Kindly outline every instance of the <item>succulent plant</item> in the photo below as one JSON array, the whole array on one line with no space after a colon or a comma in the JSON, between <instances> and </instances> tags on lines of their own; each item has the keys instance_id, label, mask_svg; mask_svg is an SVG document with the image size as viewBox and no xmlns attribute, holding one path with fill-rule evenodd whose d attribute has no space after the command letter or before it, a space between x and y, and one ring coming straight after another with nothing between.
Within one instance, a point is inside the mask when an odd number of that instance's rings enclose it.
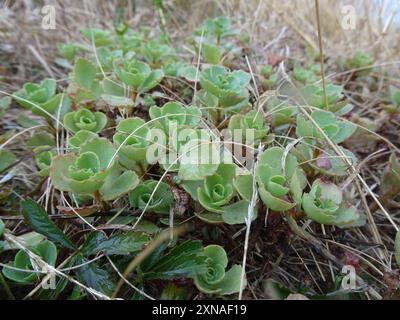
<instances>
[{"instance_id":1,"label":"succulent plant","mask_svg":"<svg viewBox=\"0 0 400 320\"><path fill-rule=\"evenodd\" d=\"M346 69L350 70L355 69L362 69L360 70L355 70L355 73L360 76L365 76L371 73L373 69L373 67L374 59L368 53L361 51L357 51L353 57L346 60L345 65Z\"/></svg>"},{"instance_id":2,"label":"succulent plant","mask_svg":"<svg viewBox=\"0 0 400 320\"><path fill-rule=\"evenodd\" d=\"M229 110L238 110L248 105L249 94L247 88L251 78L249 74L241 70L233 71L229 71L229 69L219 66L212 66L202 71L200 77L200 82L204 90L217 98L220 106Z\"/></svg>"},{"instance_id":3,"label":"succulent plant","mask_svg":"<svg viewBox=\"0 0 400 320\"><path fill-rule=\"evenodd\" d=\"M233 29L231 23L230 19L226 17L221 16L219 17L206 19L202 25L197 32L198 35L204 34L205 37L210 38L215 38L219 43L221 39L233 36L233 35L237 34L237 31Z\"/></svg>"},{"instance_id":4,"label":"succulent plant","mask_svg":"<svg viewBox=\"0 0 400 320\"><path fill-rule=\"evenodd\" d=\"M18 283L25 284L32 284L38 281L40 277L40 271L38 274L36 262L32 262L32 260L24 250L19 250L15 256L14 260L7 265L3 267L2 271L5 277L9 279ZM57 248L51 241L45 241L30 248L31 251L51 266L55 266L56 261L57 257ZM21 269L23 270L16 270Z\"/></svg>"},{"instance_id":5,"label":"succulent plant","mask_svg":"<svg viewBox=\"0 0 400 320\"><path fill-rule=\"evenodd\" d=\"M57 152L50 150L43 150L41 151L42 148L38 148L40 149L36 151L35 159L37 167L40 169L39 174L40 176L45 177L49 176L49 170L52 160L55 156Z\"/></svg>"},{"instance_id":6,"label":"succulent plant","mask_svg":"<svg viewBox=\"0 0 400 320\"><path fill-rule=\"evenodd\" d=\"M140 118L134 117L132 118L128 118L123 120L117 125L116 132L113 137L113 140L116 147L118 149L122 159L126 159L127 161L142 162L146 162L146 154L148 149L150 145L149 136L149 128L145 121Z\"/></svg>"},{"instance_id":7,"label":"succulent plant","mask_svg":"<svg viewBox=\"0 0 400 320\"><path fill-rule=\"evenodd\" d=\"M124 171L123 174L114 160L115 154L115 150L112 144L106 138L94 138L81 145L78 154L73 153L64 155L56 156L53 160L50 169L50 177L54 185L58 190L71 192L82 195L94 195L98 192L104 200L111 200L116 197L128 192L134 188L139 182L137 175L132 171Z\"/></svg>"},{"instance_id":8,"label":"succulent plant","mask_svg":"<svg viewBox=\"0 0 400 320\"><path fill-rule=\"evenodd\" d=\"M310 68L304 68L296 64L293 70L293 75L294 79L302 83L303 84L311 84L315 83L320 80L320 76L317 75L314 71L309 69ZM316 89L318 87L311 87Z\"/></svg>"},{"instance_id":9,"label":"succulent plant","mask_svg":"<svg viewBox=\"0 0 400 320\"><path fill-rule=\"evenodd\" d=\"M68 154L55 157L50 168L50 176L56 188L63 191L71 191L80 194L92 194L99 190L104 183L107 176L110 170L109 164L115 154L115 150L112 144L104 138L96 138L87 142L80 147L79 154Z\"/></svg>"},{"instance_id":10,"label":"succulent plant","mask_svg":"<svg viewBox=\"0 0 400 320\"><path fill-rule=\"evenodd\" d=\"M134 59L129 60L123 59L116 59L114 62L114 71L118 78L124 83L139 92L145 92L153 88L159 84L164 76L163 70L152 70L150 66L143 62L137 60L133 58Z\"/></svg>"},{"instance_id":11,"label":"succulent plant","mask_svg":"<svg viewBox=\"0 0 400 320\"><path fill-rule=\"evenodd\" d=\"M240 130L242 133L241 137L240 137L243 142L245 137L250 135L249 131L251 131L254 137L254 141L253 142L257 143L261 141L261 140L265 138L269 131L269 126L265 122L263 118L262 114L263 113L253 110L244 115L238 114L232 115L230 119L228 127L233 135L235 140L235 130Z\"/></svg>"},{"instance_id":12,"label":"succulent plant","mask_svg":"<svg viewBox=\"0 0 400 320\"><path fill-rule=\"evenodd\" d=\"M365 216L359 212L355 207L347 204L343 199L343 192L334 183L320 179L316 179L313 183L310 192L303 195L302 205L307 217L321 224L328 225L334 225L342 228L356 226L362 226L365 222Z\"/></svg>"},{"instance_id":13,"label":"succulent plant","mask_svg":"<svg viewBox=\"0 0 400 320\"><path fill-rule=\"evenodd\" d=\"M134 208L142 210L147 206L147 211L164 214L170 213L170 208L174 201L173 195L168 185L168 184L154 180L146 180L138 185L136 188L129 193L129 199L130 205Z\"/></svg>"},{"instance_id":14,"label":"succulent plant","mask_svg":"<svg viewBox=\"0 0 400 320\"><path fill-rule=\"evenodd\" d=\"M203 292L208 294L225 295L236 293L240 291L242 268L240 265L233 265L227 272L226 270L228 263L227 255L223 247L216 245L209 245L202 250L206 258L206 271L203 273L197 274L195 278L195 283L198 289ZM243 286L246 286L246 280L243 281Z\"/></svg>"},{"instance_id":15,"label":"succulent plant","mask_svg":"<svg viewBox=\"0 0 400 320\"><path fill-rule=\"evenodd\" d=\"M87 109L83 108L77 111L66 113L63 120L64 126L69 130L74 133L76 133L82 130L91 131L89 132L97 133L104 129L107 124L107 117L104 113L100 112L93 112Z\"/></svg>"},{"instance_id":16,"label":"succulent plant","mask_svg":"<svg viewBox=\"0 0 400 320\"><path fill-rule=\"evenodd\" d=\"M356 126L352 122L348 121L338 120L336 116L332 112L321 110L316 110L311 113L311 117L315 122L323 131L330 139L336 143L340 143L344 141L352 135L356 131ZM296 134L298 137L309 138L322 139L324 138L322 134L318 128L313 124L311 120L307 119L303 114L299 114L296 121L297 125L296 130Z\"/></svg>"},{"instance_id":17,"label":"succulent plant","mask_svg":"<svg viewBox=\"0 0 400 320\"><path fill-rule=\"evenodd\" d=\"M203 187L197 189L197 196L198 200L203 207L209 211L219 213L223 213L223 206L227 205L234 196L235 192L232 181L235 175L236 171L236 166L233 164L220 164L215 174L212 175L205 178Z\"/></svg>"},{"instance_id":18,"label":"succulent plant","mask_svg":"<svg viewBox=\"0 0 400 320\"><path fill-rule=\"evenodd\" d=\"M260 197L267 207L275 211L286 211L301 203L302 192L305 186L307 181L303 172L299 167L296 158L290 154L286 154L282 148L278 147L272 147L263 152L259 157L258 164L256 171L256 178L258 185L258 189Z\"/></svg>"},{"instance_id":19,"label":"succulent plant","mask_svg":"<svg viewBox=\"0 0 400 320\"><path fill-rule=\"evenodd\" d=\"M79 49L78 45L70 43L59 43L57 46L57 48L60 54L68 61L72 61L75 57L79 50Z\"/></svg>"},{"instance_id":20,"label":"succulent plant","mask_svg":"<svg viewBox=\"0 0 400 320\"><path fill-rule=\"evenodd\" d=\"M144 57L152 67L156 67L158 68L164 66L174 60L176 53L174 49L166 44L160 42L162 41L150 40L143 48L143 53L142 51Z\"/></svg>"},{"instance_id":21,"label":"succulent plant","mask_svg":"<svg viewBox=\"0 0 400 320\"><path fill-rule=\"evenodd\" d=\"M63 108L68 107L69 102L67 98L62 99L62 94L56 94L56 81L53 79L43 79L39 84L31 83L25 83L22 89L14 93L14 97L17 103L23 107L30 110L35 114L46 118L50 118L52 114L54 114L59 107Z\"/></svg>"},{"instance_id":22,"label":"succulent plant","mask_svg":"<svg viewBox=\"0 0 400 320\"><path fill-rule=\"evenodd\" d=\"M201 112L197 107L193 106L187 107L182 104L178 102L168 102L161 107L153 106L149 109L149 114L152 120L156 120L156 123L160 124L161 128L166 132L179 126L185 126L193 128L198 124L201 118Z\"/></svg>"},{"instance_id":23,"label":"succulent plant","mask_svg":"<svg viewBox=\"0 0 400 320\"><path fill-rule=\"evenodd\" d=\"M99 47L101 46L105 46L109 45L112 41L111 33L109 30L105 30L97 28L84 28L80 30L81 32L88 41L93 42L95 46Z\"/></svg>"},{"instance_id":24,"label":"succulent plant","mask_svg":"<svg viewBox=\"0 0 400 320\"><path fill-rule=\"evenodd\" d=\"M328 176L346 176L350 168L349 163L354 167L357 163L357 159L354 154L350 151L340 146L335 149L339 150L344 156L337 155L336 151L329 147L325 147L322 149L313 148L311 145L302 143L295 148L296 154L300 162L316 171Z\"/></svg>"},{"instance_id":25,"label":"succulent plant","mask_svg":"<svg viewBox=\"0 0 400 320\"><path fill-rule=\"evenodd\" d=\"M314 84L312 85L308 85L304 87L301 91L305 101L310 106L322 109L327 109L332 110L333 106L343 97L342 92L342 87L337 85L327 84L326 89L327 100L328 106L325 105L325 98L323 89L322 85L318 84Z\"/></svg>"},{"instance_id":26,"label":"succulent plant","mask_svg":"<svg viewBox=\"0 0 400 320\"><path fill-rule=\"evenodd\" d=\"M273 71L273 69L272 65L268 64L267 64L261 68L260 73L261 81L262 85L265 90L271 90L273 86L277 83L278 79L278 74Z\"/></svg>"}]
</instances>

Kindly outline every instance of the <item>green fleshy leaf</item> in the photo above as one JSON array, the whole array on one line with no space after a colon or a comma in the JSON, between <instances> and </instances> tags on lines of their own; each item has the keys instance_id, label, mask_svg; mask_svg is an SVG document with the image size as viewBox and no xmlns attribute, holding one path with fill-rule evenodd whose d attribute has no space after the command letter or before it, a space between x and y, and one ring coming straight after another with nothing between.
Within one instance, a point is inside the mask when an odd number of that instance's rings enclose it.
<instances>
[{"instance_id":1,"label":"green fleshy leaf","mask_svg":"<svg viewBox=\"0 0 400 320\"><path fill-rule=\"evenodd\" d=\"M164 76L164 72L161 70L153 70L149 75L141 84L138 88L138 91L141 93L146 92L152 89L158 85L160 83Z\"/></svg>"},{"instance_id":2,"label":"green fleshy leaf","mask_svg":"<svg viewBox=\"0 0 400 320\"><path fill-rule=\"evenodd\" d=\"M217 292L221 295L228 295L236 293L240 291L241 278L242 272L242 266L240 265L234 264L231 269L226 272L225 275L224 279L219 283L219 292ZM243 288L247 286L247 281L246 278L243 282Z\"/></svg>"},{"instance_id":3,"label":"green fleshy leaf","mask_svg":"<svg viewBox=\"0 0 400 320\"><path fill-rule=\"evenodd\" d=\"M107 94L103 94L101 97L107 104L112 106L115 107L129 107L134 106L134 101L130 98L122 96L118 96Z\"/></svg>"},{"instance_id":4,"label":"green fleshy leaf","mask_svg":"<svg viewBox=\"0 0 400 320\"><path fill-rule=\"evenodd\" d=\"M224 207L223 210L222 217L224 222L231 225L236 224L240 224L245 223L247 216L248 216L249 202L244 200L242 200L237 202L230 205ZM253 210L252 216L252 220L256 218L257 216L257 211Z\"/></svg>"},{"instance_id":5,"label":"green fleshy leaf","mask_svg":"<svg viewBox=\"0 0 400 320\"><path fill-rule=\"evenodd\" d=\"M213 224L220 224L224 223L223 219L221 214L213 212L203 212L199 213L195 212L195 215L200 219L208 223Z\"/></svg>"},{"instance_id":6,"label":"green fleshy leaf","mask_svg":"<svg viewBox=\"0 0 400 320\"><path fill-rule=\"evenodd\" d=\"M107 176L104 183L100 189L100 193L103 200L108 201L116 199L126 194L135 188L139 183L139 179L137 175L134 171L129 171L121 172L115 165L114 167Z\"/></svg>"},{"instance_id":7,"label":"green fleshy leaf","mask_svg":"<svg viewBox=\"0 0 400 320\"><path fill-rule=\"evenodd\" d=\"M275 211L282 212L289 210L295 206L295 203L291 203L282 199L275 197L269 192L263 188L259 188L259 193L260 197L267 207Z\"/></svg>"},{"instance_id":8,"label":"green fleshy leaf","mask_svg":"<svg viewBox=\"0 0 400 320\"><path fill-rule=\"evenodd\" d=\"M194 147L192 144L188 144L184 145L181 153L186 157L181 159L181 163L179 169L178 175L184 180L201 180L205 177L213 174L217 171L219 164L219 154L216 146L210 143L204 143L200 144L196 144Z\"/></svg>"},{"instance_id":9,"label":"green fleshy leaf","mask_svg":"<svg viewBox=\"0 0 400 320\"><path fill-rule=\"evenodd\" d=\"M95 80L96 76L97 68L91 63L87 60L80 58L76 61L76 63L74 69L74 79L75 81L80 87L91 90L92 89L93 81Z\"/></svg>"},{"instance_id":10,"label":"green fleshy leaf","mask_svg":"<svg viewBox=\"0 0 400 320\"><path fill-rule=\"evenodd\" d=\"M218 64L222 58L223 50L219 47L210 43L204 42L202 45L202 53L204 58L207 63L214 64Z\"/></svg>"},{"instance_id":11,"label":"green fleshy leaf","mask_svg":"<svg viewBox=\"0 0 400 320\"><path fill-rule=\"evenodd\" d=\"M134 190L129 193L129 201L131 206L138 209L143 210L147 205L147 210L157 213L165 214L170 212L170 208L173 203L174 199L173 195L168 185L161 181L150 180L146 180L137 186Z\"/></svg>"},{"instance_id":12,"label":"green fleshy leaf","mask_svg":"<svg viewBox=\"0 0 400 320\"><path fill-rule=\"evenodd\" d=\"M198 82L198 79L196 79L197 72L197 68L191 65L187 65L181 68L180 69L178 73L179 76L184 78L189 81L194 82L197 80Z\"/></svg>"},{"instance_id":13,"label":"green fleshy leaf","mask_svg":"<svg viewBox=\"0 0 400 320\"><path fill-rule=\"evenodd\" d=\"M115 155L115 151L114 147L111 142L104 138L94 138L81 145L80 153L82 153L90 151L95 153L99 157L101 170L111 167L111 160Z\"/></svg>"},{"instance_id":14,"label":"green fleshy leaf","mask_svg":"<svg viewBox=\"0 0 400 320\"><path fill-rule=\"evenodd\" d=\"M111 33L109 30L105 30L98 28L84 28L80 30L80 31L85 38L91 43L93 42L96 47L100 46L104 46L108 45L111 41L112 40Z\"/></svg>"},{"instance_id":15,"label":"green fleshy leaf","mask_svg":"<svg viewBox=\"0 0 400 320\"><path fill-rule=\"evenodd\" d=\"M69 144L73 150L79 150L80 146L92 139L94 138L98 138L98 136L96 133L86 130L79 130L74 136L69 139Z\"/></svg>"},{"instance_id":16,"label":"green fleshy leaf","mask_svg":"<svg viewBox=\"0 0 400 320\"><path fill-rule=\"evenodd\" d=\"M50 167L49 174L53 184L56 189L63 191L72 191L72 190L67 181L65 175L67 172L69 167L73 165L77 157L76 155L72 154L68 154L66 155L60 155L53 158L52 163Z\"/></svg>"}]
</instances>

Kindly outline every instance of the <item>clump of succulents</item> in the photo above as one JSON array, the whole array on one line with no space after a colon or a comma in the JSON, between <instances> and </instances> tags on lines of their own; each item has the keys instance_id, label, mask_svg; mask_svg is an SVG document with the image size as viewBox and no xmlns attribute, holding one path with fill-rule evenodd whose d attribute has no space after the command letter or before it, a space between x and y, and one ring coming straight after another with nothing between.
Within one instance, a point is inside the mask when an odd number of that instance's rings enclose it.
<instances>
[{"instance_id":1,"label":"clump of succulents","mask_svg":"<svg viewBox=\"0 0 400 320\"><path fill-rule=\"evenodd\" d=\"M90 294L110 297L122 295L136 299L142 299L150 281L175 281L162 290L161 297L188 297L190 291L180 286L190 278L201 293L218 296L236 294L247 287L242 265L231 264L224 247L210 243L222 236L239 235L244 224L250 231L250 223L263 224L272 216L281 219L282 228L289 226L293 232L305 238L306 230L295 224L305 222L308 229L319 225L347 228L364 226L366 218L352 197L341 189L344 178L357 166L357 158L349 149L358 123L375 131L373 124L349 114L353 107L344 96L344 87L327 80L325 89L321 82L321 70L316 52L310 53L306 64L294 64L289 76L290 91L284 80L279 81L275 64L260 64L254 75L242 70L242 45L247 41L226 17L207 19L190 40L191 46L184 55L172 44L169 35L155 36L150 28L130 29L120 11L113 31L96 28L81 29L85 44L67 43L57 46L62 58L57 63L70 71L66 92L58 93L55 79L45 79L38 83L27 83L11 97L32 114L46 118L20 119L31 135L25 144L35 161L39 185L30 195L34 197L44 189L47 212L35 200L24 200L20 208L30 232L16 237L28 250L23 250L6 240L11 232L0 219L0 250L17 252L1 270L6 279L21 284L37 285L41 279L40 264L29 253L28 249L50 266L54 266L60 249L74 251L66 267L80 282L93 289ZM383 203L391 195L396 201L400 192L400 167L398 157L393 153L382 176L378 194ZM14 132L0 133L0 184L13 178L19 149L5 148ZM373 58L360 52L343 61L343 69L355 69L355 76L371 74ZM136 259L144 249L148 250L128 276L138 290L120 292L115 270L129 266L129 259ZM54 212L77 217L97 230L82 230L83 238L75 237L75 228L67 228L70 219L63 219L62 230L50 215ZM400 102L399 89L388 85L391 105L384 108L395 121ZM226 148L230 143L251 154L251 167L246 165ZM0 118L4 117L13 100L9 96L0 99ZM206 234L206 241L176 239L199 226L189 237ZM0 193L0 206L9 201L12 195L21 193L10 189ZM395 237L395 258L400 265L400 232ZM83 292L78 287L73 290L73 298L82 298ZM43 289L39 297L48 297L53 294ZM155 7L162 12L165 8L161 1ZM61 280L57 286L61 293L65 287ZM185 60L194 47L196 54ZM115 225L121 230L109 232ZM100 221L105 228L95 228ZM115 256L115 267L109 256ZM167 224L171 228L165 238ZM254 90L249 89L254 78ZM276 231L273 223L270 232Z\"/></svg>"}]
</instances>

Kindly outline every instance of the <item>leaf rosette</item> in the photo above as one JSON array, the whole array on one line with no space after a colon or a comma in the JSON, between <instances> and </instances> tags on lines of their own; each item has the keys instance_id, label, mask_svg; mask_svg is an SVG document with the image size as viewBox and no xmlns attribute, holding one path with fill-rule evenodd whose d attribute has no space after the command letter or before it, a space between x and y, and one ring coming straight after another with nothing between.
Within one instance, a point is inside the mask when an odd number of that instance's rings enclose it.
<instances>
[{"instance_id":1,"label":"leaf rosette","mask_svg":"<svg viewBox=\"0 0 400 320\"><path fill-rule=\"evenodd\" d=\"M52 160L56 155L56 152L51 150L44 150L40 151L40 146L39 149L34 151L36 151L37 152L35 156L35 160L36 164L40 171L39 170L39 175L43 177L45 177L49 175L49 170ZM42 149L47 148L46 146Z\"/></svg>"},{"instance_id":2,"label":"leaf rosette","mask_svg":"<svg viewBox=\"0 0 400 320\"><path fill-rule=\"evenodd\" d=\"M233 265L232 268L227 271L226 270L228 263L228 259L225 251L220 245L209 245L203 249L203 253L206 258L205 262L206 266L205 272L201 272L195 276L195 283L198 289L203 292L208 294L229 295L240 291L241 275L242 267L239 265ZM246 280L243 281L243 286L246 286Z\"/></svg>"},{"instance_id":3,"label":"leaf rosette","mask_svg":"<svg viewBox=\"0 0 400 320\"><path fill-rule=\"evenodd\" d=\"M39 84L33 83L25 83L22 89L14 93L15 99L17 103L23 107L32 111L36 115L42 116L46 118L50 118L50 115L55 113L55 112L59 107L66 106L66 108L69 100L65 98L62 102L62 94L56 94L56 81L53 79L43 79Z\"/></svg>"},{"instance_id":4,"label":"leaf rosette","mask_svg":"<svg viewBox=\"0 0 400 320\"><path fill-rule=\"evenodd\" d=\"M306 178L303 172L299 167L296 158L290 154L285 154L285 151L279 147L272 147L263 152L259 157L259 161L256 170L256 177L260 197L267 207L275 211L286 211L301 203L302 190L303 190L306 184Z\"/></svg>"},{"instance_id":5,"label":"leaf rosette","mask_svg":"<svg viewBox=\"0 0 400 320\"><path fill-rule=\"evenodd\" d=\"M104 183L106 178L110 171L111 165L109 165L113 158L115 150L112 144L106 138L94 138L81 146L78 154L68 154L55 157L52 162L50 169L50 176L55 187L62 191L68 191L80 194L92 194L99 190Z\"/></svg>"},{"instance_id":6,"label":"leaf rosette","mask_svg":"<svg viewBox=\"0 0 400 320\"><path fill-rule=\"evenodd\" d=\"M220 164L214 175L208 176L204 179L204 185L197 190L197 197L199 202L206 210L217 213L223 213L223 206L227 205L235 195L235 190L233 184L233 179L236 173L236 165L232 164Z\"/></svg>"},{"instance_id":7,"label":"leaf rosette","mask_svg":"<svg viewBox=\"0 0 400 320\"><path fill-rule=\"evenodd\" d=\"M117 76L122 82L140 92L144 92L149 90L157 86L161 81L164 76L163 70L152 70L150 66L143 62L133 59L128 60L124 59L116 59L114 62L114 71Z\"/></svg>"},{"instance_id":8,"label":"leaf rosette","mask_svg":"<svg viewBox=\"0 0 400 320\"><path fill-rule=\"evenodd\" d=\"M200 77L200 82L204 90L209 93L218 98L219 103L223 108L227 108L231 110L239 110L247 105L249 97L249 93L247 87L251 78L249 74L241 70L231 71L225 67L217 66L212 66L202 71Z\"/></svg>"},{"instance_id":9,"label":"leaf rosette","mask_svg":"<svg viewBox=\"0 0 400 320\"><path fill-rule=\"evenodd\" d=\"M352 123L348 121L339 120L332 112L321 110L316 110L311 113L311 117L327 136L336 143L340 143L344 141L352 135L356 131L356 126ZM313 124L311 120L306 119L305 115L299 114L297 118L296 136L306 138L324 139L323 135L317 127Z\"/></svg>"},{"instance_id":10,"label":"leaf rosette","mask_svg":"<svg viewBox=\"0 0 400 320\"><path fill-rule=\"evenodd\" d=\"M166 214L170 212L170 208L174 200L173 195L169 187L166 183L153 180L146 180L138 185L136 188L129 193L129 201L132 207L138 209L143 210L147 207L147 211L163 214Z\"/></svg>"},{"instance_id":11,"label":"leaf rosette","mask_svg":"<svg viewBox=\"0 0 400 320\"><path fill-rule=\"evenodd\" d=\"M166 133L171 129L176 128L180 126L184 126L193 128L197 125L200 120L201 116L201 112L197 107L193 106L187 107L182 104L178 102L168 102L161 107L153 106L149 109L149 114L151 119L155 121L156 125L159 125Z\"/></svg>"},{"instance_id":12,"label":"leaf rosette","mask_svg":"<svg viewBox=\"0 0 400 320\"><path fill-rule=\"evenodd\" d=\"M342 190L332 182L331 182L318 179L313 182L310 192L303 195L302 205L307 217L321 224L328 225L333 225L344 228L347 227L360 226L365 223L365 216L358 212L354 206L351 206L344 202Z\"/></svg>"},{"instance_id":13,"label":"leaf rosette","mask_svg":"<svg viewBox=\"0 0 400 320\"><path fill-rule=\"evenodd\" d=\"M241 130L242 133L240 137L240 142L246 141L246 137L249 135L249 131L252 131L253 137L253 141L247 141L250 142L260 142L264 138L265 138L269 131L269 127L265 122L263 118L261 113L254 110L244 115L237 114L232 116L230 119L228 127L233 135L234 139L236 138L235 130Z\"/></svg>"},{"instance_id":14,"label":"leaf rosette","mask_svg":"<svg viewBox=\"0 0 400 320\"><path fill-rule=\"evenodd\" d=\"M150 145L149 136L149 129L147 125L143 119L137 117L133 117L121 121L117 126L115 135L113 136L113 140L116 147L119 150L121 157L127 161L141 162L145 162L146 158L146 154L147 150Z\"/></svg>"},{"instance_id":15,"label":"leaf rosette","mask_svg":"<svg viewBox=\"0 0 400 320\"><path fill-rule=\"evenodd\" d=\"M100 112L93 112L87 109L83 108L79 110L74 112L69 112L65 114L63 121L64 124L67 129L74 133L76 133L82 130L89 131L95 133L97 133L104 129L107 124L107 117L104 113Z\"/></svg>"}]
</instances>

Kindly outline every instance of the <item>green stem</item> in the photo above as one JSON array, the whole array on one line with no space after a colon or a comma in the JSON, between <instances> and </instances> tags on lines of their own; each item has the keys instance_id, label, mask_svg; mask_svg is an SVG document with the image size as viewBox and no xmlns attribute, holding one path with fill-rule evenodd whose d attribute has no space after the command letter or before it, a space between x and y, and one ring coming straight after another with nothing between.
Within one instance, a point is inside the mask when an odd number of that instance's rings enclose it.
<instances>
[{"instance_id":1,"label":"green stem","mask_svg":"<svg viewBox=\"0 0 400 320\"><path fill-rule=\"evenodd\" d=\"M9 286L8 285L8 284L1 273L0 274L0 282L3 286L4 287L4 291L5 291L10 300L15 300L15 298Z\"/></svg>"}]
</instances>

